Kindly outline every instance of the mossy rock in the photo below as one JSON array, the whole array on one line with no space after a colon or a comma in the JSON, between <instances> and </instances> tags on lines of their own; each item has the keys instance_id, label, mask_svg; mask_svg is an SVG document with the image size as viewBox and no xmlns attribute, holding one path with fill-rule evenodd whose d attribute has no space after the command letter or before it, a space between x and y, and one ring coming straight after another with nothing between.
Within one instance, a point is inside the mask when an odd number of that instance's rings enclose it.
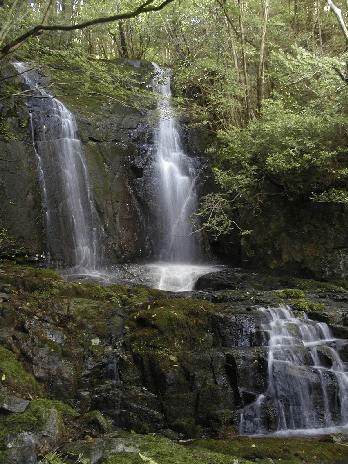
<instances>
[{"instance_id":1,"label":"mossy rock","mask_svg":"<svg viewBox=\"0 0 348 464\"><path fill-rule=\"evenodd\" d=\"M42 394L42 387L36 380L33 375L28 372L23 366L21 362L17 360L16 355L4 347L0 345L0 385L8 391L13 393L17 393L21 396L28 398Z\"/></svg>"},{"instance_id":2,"label":"mossy rock","mask_svg":"<svg viewBox=\"0 0 348 464\"><path fill-rule=\"evenodd\" d=\"M340 446L335 443L326 442L313 439L277 438L246 438L241 437L228 440L201 440L180 444L163 437L152 435L141 435L122 432L106 436L103 440L87 440L66 445L61 451L62 458L69 459L80 457L87 464L92 463L91 456L98 451L103 463L108 464L198 464L249 464L256 462L267 464L274 462L285 464L308 464L315 463L328 464L343 462L346 456L346 449L344 444Z\"/></svg>"},{"instance_id":3,"label":"mossy rock","mask_svg":"<svg viewBox=\"0 0 348 464\"><path fill-rule=\"evenodd\" d=\"M145 305L140 309L132 310L125 324L131 330L129 337L126 338L126 343L129 344L134 352L145 353L156 353L162 362L169 357L183 352L207 349L211 343L209 339L205 337L205 332L208 326L209 315L218 310L219 305L214 305L206 301L182 298L172 300L158 300Z\"/></svg>"}]
</instances>

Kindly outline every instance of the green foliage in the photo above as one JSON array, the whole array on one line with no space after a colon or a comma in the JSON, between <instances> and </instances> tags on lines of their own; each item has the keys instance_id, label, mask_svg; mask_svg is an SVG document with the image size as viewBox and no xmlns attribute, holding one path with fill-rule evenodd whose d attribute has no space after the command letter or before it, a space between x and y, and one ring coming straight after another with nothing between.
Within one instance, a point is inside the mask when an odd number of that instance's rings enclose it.
<instances>
[{"instance_id":1,"label":"green foliage","mask_svg":"<svg viewBox=\"0 0 348 464\"><path fill-rule=\"evenodd\" d=\"M331 203L341 203L347 205L348 205L348 193L347 189L343 189L331 188L326 191L321 193L315 194L312 196L312 200L316 202Z\"/></svg>"},{"instance_id":2,"label":"green foliage","mask_svg":"<svg viewBox=\"0 0 348 464\"><path fill-rule=\"evenodd\" d=\"M4 245L5 244L12 243L13 241L13 239L7 230L6 228L0 227L0 247Z\"/></svg>"},{"instance_id":3,"label":"green foliage","mask_svg":"<svg viewBox=\"0 0 348 464\"><path fill-rule=\"evenodd\" d=\"M10 142L15 140L17 139L16 135L11 129L7 121L4 119L0 117L0 139L1 139L6 142Z\"/></svg>"},{"instance_id":4,"label":"green foliage","mask_svg":"<svg viewBox=\"0 0 348 464\"><path fill-rule=\"evenodd\" d=\"M200 214L206 219L203 228L214 230L213 234L225 234L237 218L239 227L249 229L253 227L248 214L244 214L244 219L240 220L240 211L251 212L253 216L262 210L263 204L273 201L274 196L278 195L289 200L300 199L308 201L347 203L348 169L346 126L348 122L347 98L341 87L337 87L337 76L331 67L340 65L332 58L322 58L318 62L318 56L295 45L289 52L273 51L270 63L270 73L273 77L273 97L263 100L262 112L259 118L251 120L245 128L231 127L218 132L218 149L213 170L216 182L225 193L209 196L203 199ZM210 213L208 205L212 205L220 203L220 208L211 207ZM217 224L217 228L210 225Z\"/></svg>"},{"instance_id":5,"label":"green foliage","mask_svg":"<svg viewBox=\"0 0 348 464\"><path fill-rule=\"evenodd\" d=\"M347 168L348 164L345 156L347 149L344 128L348 119L340 115L316 114L306 109L298 112L284 108L283 101L265 101L262 118L252 121L246 129L241 131L235 130L221 136L224 144L220 153L220 165L229 167L222 174L217 170L217 181L227 189L242 193L249 192L258 185L260 179L267 179L279 187L280 192L289 197L294 195L309 196L313 193L322 193L333 185L341 183L346 184L348 172Z\"/></svg>"},{"instance_id":6,"label":"green foliage","mask_svg":"<svg viewBox=\"0 0 348 464\"><path fill-rule=\"evenodd\" d=\"M54 452L46 455L43 459L39 461L39 464L66 464L66 460L65 462L61 457L59 453L55 452Z\"/></svg>"},{"instance_id":7,"label":"green foliage","mask_svg":"<svg viewBox=\"0 0 348 464\"><path fill-rule=\"evenodd\" d=\"M231 217L227 214L230 210L230 203L227 197L224 195L216 193L209 193L203 198L200 209L195 215L202 219L202 224L201 228L212 236L215 237L229 233L233 226Z\"/></svg>"}]
</instances>

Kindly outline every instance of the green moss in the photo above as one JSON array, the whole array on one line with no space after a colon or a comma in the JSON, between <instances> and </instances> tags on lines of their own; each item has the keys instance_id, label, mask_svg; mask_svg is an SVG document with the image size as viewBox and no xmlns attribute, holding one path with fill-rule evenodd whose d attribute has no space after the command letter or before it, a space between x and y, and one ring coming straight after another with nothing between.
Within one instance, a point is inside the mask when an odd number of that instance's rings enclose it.
<instances>
[{"instance_id":1,"label":"green moss","mask_svg":"<svg viewBox=\"0 0 348 464\"><path fill-rule=\"evenodd\" d=\"M106 459L105 464L144 464L144 459L140 457L138 453L137 454L129 453L113 453Z\"/></svg>"},{"instance_id":2,"label":"green moss","mask_svg":"<svg viewBox=\"0 0 348 464\"><path fill-rule=\"evenodd\" d=\"M111 420L104 416L101 412L97 410L93 410L83 415L80 419L81 421L85 422L90 425L95 425L99 428L101 432L106 433L107 433L111 432L113 428Z\"/></svg>"},{"instance_id":3,"label":"green moss","mask_svg":"<svg viewBox=\"0 0 348 464\"><path fill-rule=\"evenodd\" d=\"M38 412L43 411L47 411L53 408L54 409L64 416L74 417L78 417L78 412L74 408L67 404L61 401L57 400L53 400L44 398L40 398L32 401L31 404L31 409Z\"/></svg>"},{"instance_id":4,"label":"green moss","mask_svg":"<svg viewBox=\"0 0 348 464\"><path fill-rule=\"evenodd\" d=\"M44 459L40 460L38 464L66 464L66 463L57 452L52 452L54 453L48 453L50 454L46 455Z\"/></svg>"},{"instance_id":5,"label":"green moss","mask_svg":"<svg viewBox=\"0 0 348 464\"><path fill-rule=\"evenodd\" d=\"M113 453L106 459L105 464L143 464L145 463L152 464L236 464L236 459L232 456L228 456L202 448L183 446L163 437L149 435L145 436L135 435L127 444L135 445L139 448L139 452L125 453ZM243 459L239 459L237 464L246 464L251 462Z\"/></svg>"},{"instance_id":6,"label":"green moss","mask_svg":"<svg viewBox=\"0 0 348 464\"><path fill-rule=\"evenodd\" d=\"M190 351L205 350L210 348L212 343L212 339L206 335L209 324L209 316L223 307L217 304L213 305L207 301L181 298L173 300L156 300L151 303L146 304L140 309L132 310L125 325L131 329L128 337L126 337L126 343L132 347L132 351L142 353L151 354L155 355L157 360L162 366L175 364L175 356Z\"/></svg>"},{"instance_id":7,"label":"green moss","mask_svg":"<svg viewBox=\"0 0 348 464\"><path fill-rule=\"evenodd\" d=\"M325 304L320 303L316 303L308 299L304 298L299 298L299 299L292 301L291 302L292 309L297 310L295 311L300 311L309 312L307 311L321 312L325 310L326 309Z\"/></svg>"},{"instance_id":8,"label":"green moss","mask_svg":"<svg viewBox=\"0 0 348 464\"><path fill-rule=\"evenodd\" d=\"M22 50L22 60L29 60L33 66L37 65L51 79L54 94L73 111L95 118L102 108L112 110L113 105L120 106L128 111L154 107L154 96L147 88L151 78L151 68L135 68L121 61L113 61L96 59L70 50L52 50L42 47L36 53L31 50L26 57Z\"/></svg>"},{"instance_id":9,"label":"green moss","mask_svg":"<svg viewBox=\"0 0 348 464\"><path fill-rule=\"evenodd\" d=\"M296 288L304 290L305 292L322 293L328 292L341 293L345 293L348 289L348 285L347 281L340 281L332 282L320 281L309 279L305 279L291 278L291 282Z\"/></svg>"},{"instance_id":10,"label":"green moss","mask_svg":"<svg viewBox=\"0 0 348 464\"><path fill-rule=\"evenodd\" d=\"M290 288L288 289L276 290L274 294L280 298L300 298L304 297L304 291L300 289L294 289Z\"/></svg>"},{"instance_id":11,"label":"green moss","mask_svg":"<svg viewBox=\"0 0 348 464\"><path fill-rule=\"evenodd\" d=\"M4 119L0 117L0 139L1 139L6 142L10 142L16 140L17 140L16 134L12 131L7 121Z\"/></svg>"},{"instance_id":12,"label":"green moss","mask_svg":"<svg viewBox=\"0 0 348 464\"><path fill-rule=\"evenodd\" d=\"M15 288L29 292L38 292L38 294L45 292L49 293L51 290L55 292L64 282L62 278L58 273L51 269L39 268L27 265L17 265L16 263L9 261L1 261L1 268L3 272L1 276L1 280L12 285Z\"/></svg>"},{"instance_id":13,"label":"green moss","mask_svg":"<svg viewBox=\"0 0 348 464\"><path fill-rule=\"evenodd\" d=\"M319 443L309 439L305 439L253 438L240 438L233 440L201 440L193 443L190 448L202 448L219 453L226 456L233 456L238 459L242 458L263 463L275 462L293 464L306 463L310 464L315 463L327 464L335 462L340 462L340 458L344 458L347 452L345 446L338 447L336 444L328 443Z\"/></svg>"},{"instance_id":14,"label":"green moss","mask_svg":"<svg viewBox=\"0 0 348 464\"><path fill-rule=\"evenodd\" d=\"M42 389L34 377L24 369L23 365L17 360L15 354L8 350L2 346L0 346L0 370L1 374L0 379L2 384L13 390L19 390L22 394L33 395L37 395L41 393Z\"/></svg>"},{"instance_id":15,"label":"green moss","mask_svg":"<svg viewBox=\"0 0 348 464\"><path fill-rule=\"evenodd\" d=\"M4 245L11 244L15 243L14 242L14 239L4 227L0 227L0 247Z\"/></svg>"},{"instance_id":16,"label":"green moss","mask_svg":"<svg viewBox=\"0 0 348 464\"><path fill-rule=\"evenodd\" d=\"M68 433L68 429L65 429L64 422L65 418L70 420L79 414L71 407L59 401L54 401L46 399L32 400L26 410L22 413L5 416L0 416L0 445L4 446L9 439L24 431L29 432L38 433L43 430L53 410L57 412L62 432Z\"/></svg>"}]
</instances>

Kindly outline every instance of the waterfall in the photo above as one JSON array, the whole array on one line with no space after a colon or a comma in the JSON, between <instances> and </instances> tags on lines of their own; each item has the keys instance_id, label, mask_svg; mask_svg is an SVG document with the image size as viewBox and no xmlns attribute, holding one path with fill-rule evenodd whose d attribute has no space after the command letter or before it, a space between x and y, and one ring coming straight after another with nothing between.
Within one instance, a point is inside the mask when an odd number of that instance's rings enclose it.
<instances>
[{"instance_id":1,"label":"waterfall","mask_svg":"<svg viewBox=\"0 0 348 464\"><path fill-rule=\"evenodd\" d=\"M336 431L338 427L348 426L348 379L347 366L342 360L339 354L341 345L346 342L333 337L329 328L325 323L319 323L307 319L303 320L296 319L287 307L262 309L266 319L264 326L265 331L269 333L268 372L268 384L266 392L262 394L251 404L245 407L241 412L240 427L240 434L262 434L273 432L286 435L305 434L311 434Z\"/></svg>"},{"instance_id":2,"label":"waterfall","mask_svg":"<svg viewBox=\"0 0 348 464\"><path fill-rule=\"evenodd\" d=\"M158 94L157 110L159 115L159 120L155 135L154 151L155 155L153 177L152 202L155 206L157 219L156 226L157 231L155 255L159 258L159 262L145 265L145 268L155 287L162 290L177 291L191 291L199 276L215 271L221 268L207 264L203 265L195 264L201 260L200 249L200 235L193 231L192 216L197 208L196 175L196 160L187 156L183 149L173 109L171 103L171 70L161 68L154 63L155 75L153 79L153 88Z\"/></svg>"},{"instance_id":3,"label":"waterfall","mask_svg":"<svg viewBox=\"0 0 348 464\"><path fill-rule=\"evenodd\" d=\"M158 251L160 260L179 263L195 263L199 257L199 238L193 231L191 216L197 207L197 198L195 186L195 172L193 160L185 154L182 148L176 123L171 104L170 71L154 65L155 71L153 86L159 95L158 103L159 121L155 139L156 164L158 181L156 196L160 214Z\"/></svg>"},{"instance_id":4,"label":"waterfall","mask_svg":"<svg viewBox=\"0 0 348 464\"><path fill-rule=\"evenodd\" d=\"M73 114L58 100L46 92L37 84L38 74L28 70L25 64L17 62L13 64L21 76L24 86L29 91L27 100L30 116L32 137L38 168L38 175L42 193L42 205L44 212L44 222L47 232L47 246L49 254L54 262L61 265L73 266L75 271L94 270L99 263L100 254L98 244L98 237L100 233L100 228L91 197L86 161L82 149L81 143L77 136L77 127Z\"/></svg>"},{"instance_id":5,"label":"waterfall","mask_svg":"<svg viewBox=\"0 0 348 464\"><path fill-rule=\"evenodd\" d=\"M171 104L170 72L155 65L155 74L153 85L158 94L158 105L159 121L155 136L153 175L150 182L155 186L150 188L158 220L154 228L158 234L154 239L157 249L154 254L160 259L160 263L147 264L142 267L138 265L112 265L102 268L100 241L103 231L94 207L89 183L87 167L73 114L57 99L45 91L41 82L43 78L39 73L29 70L26 64L15 62L14 66L20 74L27 94L27 105L29 109L32 141L37 163L38 177L42 194L42 204L44 225L47 233L47 249L53 263L64 268L70 267L67 273L87 276L106 283L129 280L129 274L134 281L165 290L180 291L192 290L195 281L201 275L217 269L213 266L207 265L201 266L193 264L199 260L200 240L198 234L194 234L190 218L197 206L195 160L186 155L180 143L180 138Z\"/></svg>"}]
</instances>

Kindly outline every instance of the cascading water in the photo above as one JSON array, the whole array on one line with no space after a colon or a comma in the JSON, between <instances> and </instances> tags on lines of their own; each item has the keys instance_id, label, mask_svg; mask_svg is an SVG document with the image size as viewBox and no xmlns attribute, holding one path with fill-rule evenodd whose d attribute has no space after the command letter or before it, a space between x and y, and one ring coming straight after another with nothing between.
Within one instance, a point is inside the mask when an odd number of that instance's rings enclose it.
<instances>
[{"instance_id":1,"label":"cascading water","mask_svg":"<svg viewBox=\"0 0 348 464\"><path fill-rule=\"evenodd\" d=\"M21 76L24 84L30 92L26 102L30 112L33 144L35 149L42 193L42 201L44 212L44 220L47 231L47 245L49 253L54 262L67 266L73 266L75 272L88 272L95 269L100 261L100 253L98 245L98 237L100 233L97 216L93 206L89 185L87 168L80 141L77 137L77 126L73 115L62 103L39 87L37 83L37 75L28 70L25 64L17 62L13 64Z\"/></svg>"},{"instance_id":2,"label":"cascading water","mask_svg":"<svg viewBox=\"0 0 348 464\"><path fill-rule=\"evenodd\" d=\"M242 411L240 421L240 434L261 434L274 433L288 435L314 434L337 431L339 427L348 427L348 375L346 363L342 361L339 354L341 345L346 342L333 337L328 326L324 323L320 323L309 320L298 320L287 307L262 309L266 318L264 328L269 334L268 375L268 384L267 391L259 396L253 403L245 407Z\"/></svg>"},{"instance_id":3,"label":"cascading water","mask_svg":"<svg viewBox=\"0 0 348 464\"><path fill-rule=\"evenodd\" d=\"M160 259L164 261L186 263L194 263L199 256L199 250L198 235L193 233L191 221L191 216L197 207L197 197L195 187L195 171L192 159L185 154L181 146L180 139L171 105L170 72L155 65L154 89L160 94L158 102L159 122L155 140L156 161L158 176L158 204L161 220L159 225L160 233L160 238L158 247Z\"/></svg>"},{"instance_id":4,"label":"cascading water","mask_svg":"<svg viewBox=\"0 0 348 464\"><path fill-rule=\"evenodd\" d=\"M157 211L158 222L157 227L158 239L155 253L159 258L160 262L146 266L153 276L157 288L165 290L183 291L192 290L195 281L201 275L218 269L214 266L194 264L200 260L200 235L193 232L192 216L197 208L197 196L195 182L196 174L195 161L186 155L182 147L173 109L171 105L170 71L154 64L155 74L153 81L153 88L159 94L158 103L159 122L155 136L155 173L156 179L153 196Z\"/></svg>"}]
</instances>

